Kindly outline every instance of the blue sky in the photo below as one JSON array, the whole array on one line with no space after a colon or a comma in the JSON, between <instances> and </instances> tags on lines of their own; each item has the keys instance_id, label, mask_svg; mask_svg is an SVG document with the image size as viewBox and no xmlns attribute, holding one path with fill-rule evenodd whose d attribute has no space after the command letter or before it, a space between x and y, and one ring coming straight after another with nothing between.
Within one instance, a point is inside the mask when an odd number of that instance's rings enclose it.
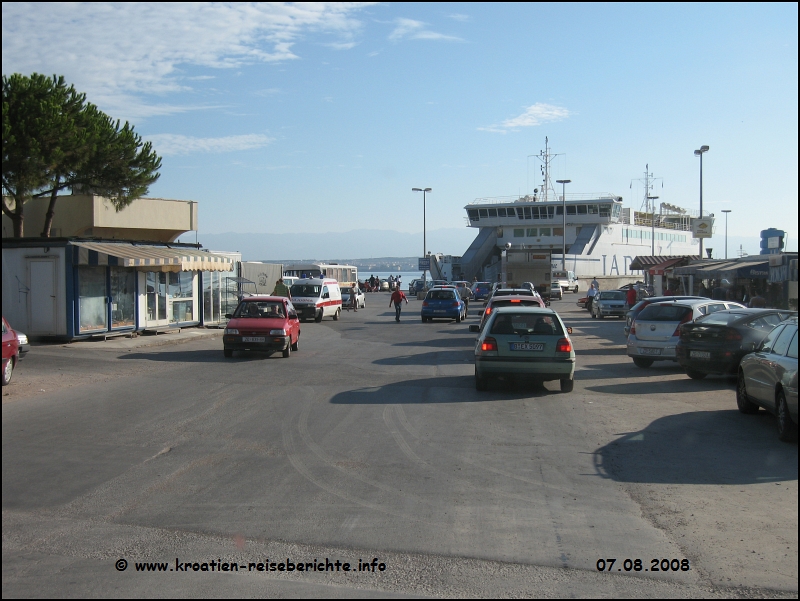
<instances>
[{"instance_id":1,"label":"blue sky","mask_svg":"<svg viewBox=\"0 0 800 601\"><path fill-rule=\"evenodd\" d=\"M422 231L422 198L411 187L432 187L427 203L427 230L463 227L464 205L478 197L522 194L540 184L537 155L548 136L555 158L554 178L571 178L567 192L614 192L638 210L643 192L640 183L647 163L656 176L660 200L693 209L699 208L699 162L692 152L706 143L711 149L704 157L704 212L730 209L729 236L757 236L762 228L777 227L787 230L791 247L797 249L798 74L797 4L407 4L273 5L251 4L7 4L3 4L3 72L62 74L110 116L130 120L163 157L162 175L149 195L200 201L200 232L320 232L371 228L413 233ZM725 219L719 219L713 245L721 249Z\"/></svg>"}]
</instances>

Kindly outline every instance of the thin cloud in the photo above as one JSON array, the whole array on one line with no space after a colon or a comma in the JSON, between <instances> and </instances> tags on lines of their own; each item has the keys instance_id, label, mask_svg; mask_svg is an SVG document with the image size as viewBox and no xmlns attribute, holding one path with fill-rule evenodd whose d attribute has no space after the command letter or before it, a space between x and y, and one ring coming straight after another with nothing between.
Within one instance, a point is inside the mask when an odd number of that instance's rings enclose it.
<instances>
[{"instance_id":1,"label":"thin cloud","mask_svg":"<svg viewBox=\"0 0 800 601\"><path fill-rule=\"evenodd\" d=\"M524 113L516 117L504 121L498 125L493 125L485 127L479 127L478 130L496 133L505 133L525 127L534 127L546 123L558 121L565 119L571 115L570 111L564 107L560 107L543 103L536 103L526 109Z\"/></svg>"},{"instance_id":2,"label":"thin cloud","mask_svg":"<svg viewBox=\"0 0 800 601\"><path fill-rule=\"evenodd\" d=\"M471 19L469 15L454 13L455 14L451 14L447 15L449 18L460 22L465 22Z\"/></svg>"},{"instance_id":3,"label":"thin cloud","mask_svg":"<svg viewBox=\"0 0 800 601\"><path fill-rule=\"evenodd\" d=\"M119 96L118 106L127 97L180 92L189 89L181 71L186 65L220 69L234 69L246 64L283 62L298 59L294 45L311 31L337 36L343 48L353 42L353 36L362 26L353 16L366 4L198 3L161 3L155 11L151 5L139 3L107 4L103 3L65 4L2 3L2 73L60 73L102 109L109 110L95 98ZM139 115L148 113L139 109Z\"/></svg>"},{"instance_id":4,"label":"thin cloud","mask_svg":"<svg viewBox=\"0 0 800 601\"><path fill-rule=\"evenodd\" d=\"M421 21L404 18L398 18L395 20L396 26L387 39L394 41L398 41L404 39L420 39L431 40L454 41L463 41L463 39L458 37L431 31L427 29L427 24Z\"/></svg>"},{"instance_id":5,"label":"thin cloud","mask_svg":"<svg viewBox=\"0 0 800 601\"><path fill-rule=\"evenodd\" d=\"M202 138L173 134L154 134L146 138L152 142L154 150L160 155L166 156L173 155L183 155L200 152L205 153L223 153L254 149L264 147L274 140L266 135L252 134L214 138Z\"/></svg>"}]
</instances>

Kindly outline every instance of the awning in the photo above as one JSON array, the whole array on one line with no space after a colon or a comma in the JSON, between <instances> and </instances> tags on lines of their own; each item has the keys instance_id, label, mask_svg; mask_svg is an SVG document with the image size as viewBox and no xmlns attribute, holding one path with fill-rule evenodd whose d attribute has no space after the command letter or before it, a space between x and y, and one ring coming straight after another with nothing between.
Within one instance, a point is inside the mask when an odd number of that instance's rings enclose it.
<instances>
[{"instance_id":1,"label":"awning","mask_svg":"<svg viewBox=\"0 0 800 601\"><path fill-rule=\"evenodd\" d=\"M676 257L678 258L673 258L658 264L652 267L648 270L649 274L656 276L664 275L666 270L675 266L685 261L687 259L683 257Z\"/></svg>"},{"instance_id":2,"label":"awning","mask_svg":"<svg viewBox=\"0 0 800 601\"><path fill-rule=\"evenodd\" d=\"M676 268L675 273L685 275L693 275L702 279L768 279L769 273L769 264L768 259L756 259L748 261L735 260L733 261L715 261L702 264L691 265L684 267Z\"/></svg>"},{"instance_id":3,"label":"awning","mask_svg":"<svg viewBox=\"0 0 800 601\"><path fill-rule=\"evenodd\" d=\"M699 259L698 255L686 256L660 255L654 256L646 256L636 256L630 264L628 269L635 270L645 270L659 265L669 260L678 260L678 262L683 260L690 261L695 261Z\"/></svg>"},{"instance_id":4,"label":"awning","mask_svg":"<svg viewBox=\"0 0 800 601\"><path fill-rule=\"evenodd\" d=\"M71 242L76 249L74 264L83 265L131 267L143 271L232 271L234 262L227 257L199 250L191 249L139 244L124 242L117 243L107 242Z\"/></svg>"}]
</instances>

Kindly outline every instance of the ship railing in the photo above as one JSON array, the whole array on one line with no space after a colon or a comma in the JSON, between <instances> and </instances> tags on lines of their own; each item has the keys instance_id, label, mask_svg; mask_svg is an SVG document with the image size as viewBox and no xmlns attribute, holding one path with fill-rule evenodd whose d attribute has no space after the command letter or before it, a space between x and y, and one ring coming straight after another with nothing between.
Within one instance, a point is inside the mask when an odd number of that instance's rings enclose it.
<instances>
[{"instance_id":1,"label":"ship railing","mask_svg":"<svg viewBox=\"0 0 800 601\"><path fill-rule=\"evenodd\" d=\"M543 202L543 195L526 195L524 196L505 196L478 198L468 204L470 205L486 205L534 202ZM613 200L621 200L620 196L610 193L571 193L566 195L566 202L575 201L590 201ZM548 202L562 202L562 195L556 195L550 194L548 197Z\"/></svg>"}]
</instances>

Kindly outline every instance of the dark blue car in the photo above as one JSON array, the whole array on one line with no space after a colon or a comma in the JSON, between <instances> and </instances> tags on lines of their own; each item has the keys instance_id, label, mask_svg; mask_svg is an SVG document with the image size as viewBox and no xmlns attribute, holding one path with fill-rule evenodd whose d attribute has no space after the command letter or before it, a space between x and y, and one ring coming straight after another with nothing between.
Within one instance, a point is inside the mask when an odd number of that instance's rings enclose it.
<instances>
[{"instance_id":1,"label":"dark blue car","mask_svg":"<svg viewBox=\"0 0 800 601\"><path fill-rule=\"evenodd\" d=\"M478 282L473 284L472 288L473 296L473 300L485 300L488 296L492 288L492 284L489 282Z\"/></svg>"},{"instance_id":2,"label":"dark blue car","mask_svg":"<svg viewBox=\"0 0 800 601\"><path fill-rule=\"evenodd\" d=\"M455 288L434 288L428 291L425 299L422 304L421 313L422 322L431 321L435 318L453 319L458 323L466 318L466 306L460 297Z\"/></svg>"}]
</instances>

